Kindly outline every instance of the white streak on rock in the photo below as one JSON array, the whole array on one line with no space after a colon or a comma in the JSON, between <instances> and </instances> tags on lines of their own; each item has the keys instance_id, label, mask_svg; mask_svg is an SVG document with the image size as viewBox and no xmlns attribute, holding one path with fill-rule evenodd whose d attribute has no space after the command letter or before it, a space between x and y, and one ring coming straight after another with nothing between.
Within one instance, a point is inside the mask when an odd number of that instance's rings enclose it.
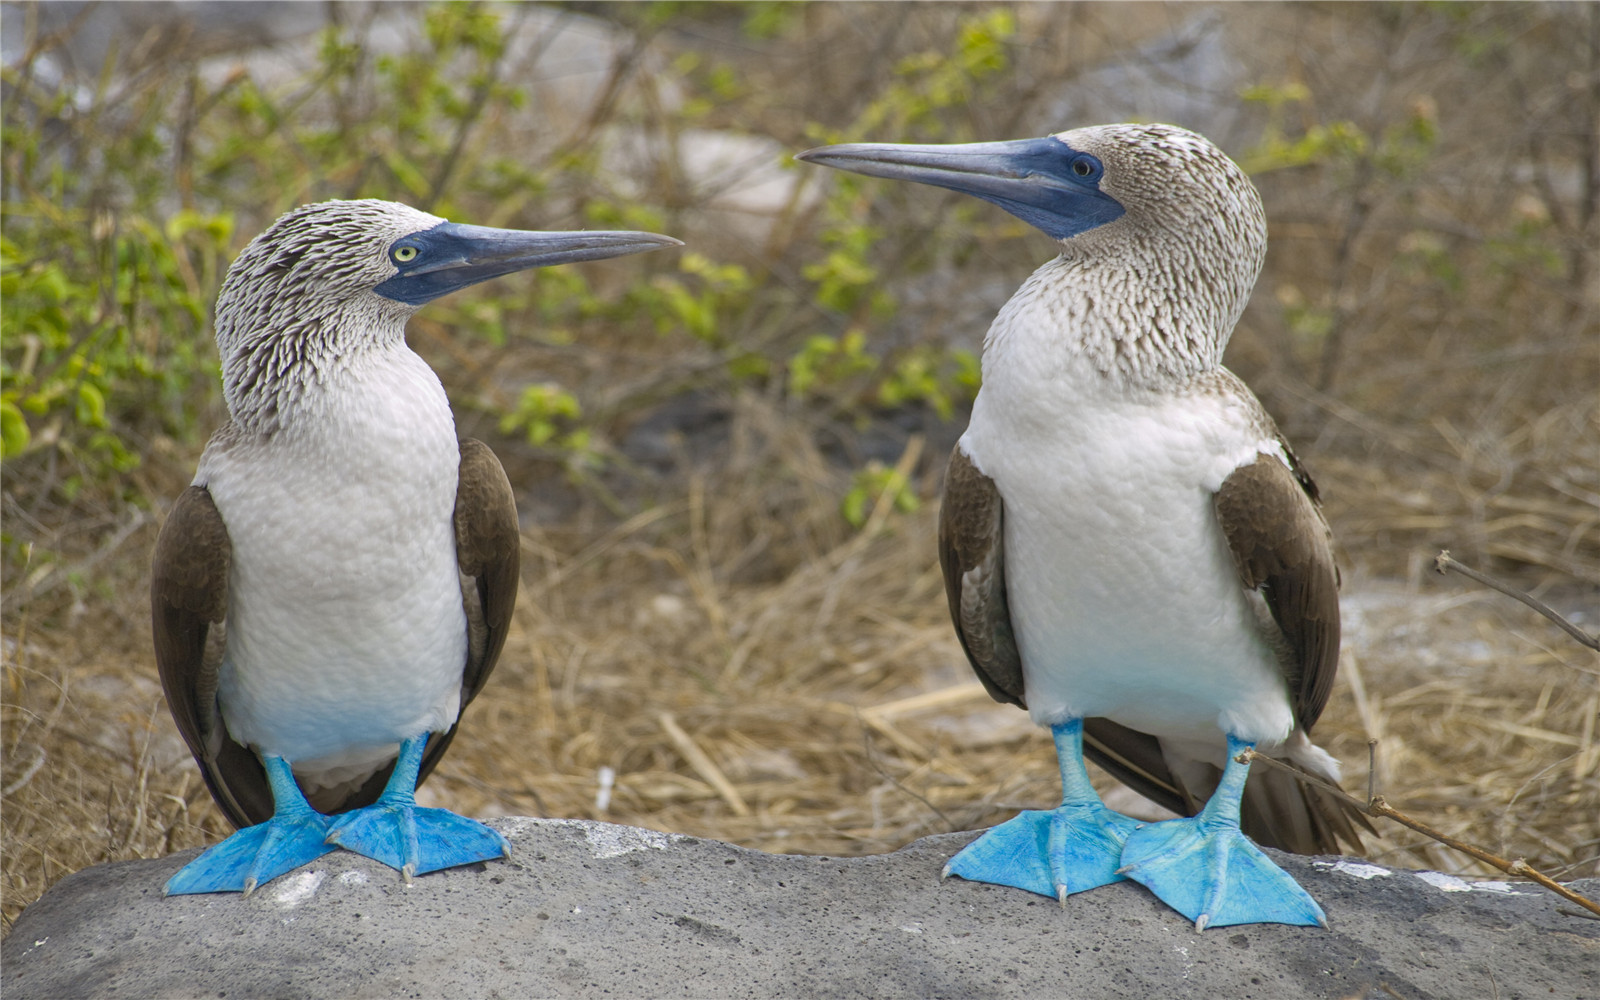
<instances>
[{"instance_id":1,"label":"white streak on rock","mask_svg":"<svg viewBox=\"0 0 1600 1000\"><path fill-rule=\"evenodd\" d=\"M1387 869L1379 866L1346 861L1336 862L1313 862L1316 866L1333 870L1360 879L1367 880L1377 877L1387 877L1393 873Z\"/></svg>"},{"instance_id":2,"label":"white streak on rock","mask_svg":"<svg viewBox=\"0 0 1600 1000\"><path fill-rule=\"evenodd\" d=\"M1414 873L1417 878L1445 892L1483 891L1514 895L1527 894L1519 892L1508 883L1495 881L1469 882L1458 877L1436 872L1427 871Z\"/></svg>"},{"instance_id":3,"label":"white streak on rock","mask_svg":"<svg viewBox=\"0 0 1600 1000\"><path fill-rule=\"evenodd\" d=\"M646 849L664 850L677 841L683 839L681 835L611 824L595 823L585 825L585 835L594 857L604 859Z\"/></svg>"},{"instance_id":4,"label":"white streak on rock","mask_svg":"<svg viewBox=\"0 0 1600 1000\"><path fill-rule=\"evenodd\" d=\"M294 908L315 894L325 876L325 872L318 870L300 871L285 879L281 886L276 887L272 898L275 903L285 909Z\"/></svg>"}]
</instances>

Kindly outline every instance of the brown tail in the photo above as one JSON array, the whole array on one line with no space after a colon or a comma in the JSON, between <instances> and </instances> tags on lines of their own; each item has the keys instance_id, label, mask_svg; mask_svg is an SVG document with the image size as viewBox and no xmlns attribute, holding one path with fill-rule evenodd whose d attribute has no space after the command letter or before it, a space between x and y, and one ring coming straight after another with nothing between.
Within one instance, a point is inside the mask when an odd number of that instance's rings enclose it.
<instances>
[{"instance_id":1,"label":"brown tail","mask_svg":"<svg viewBox=\"0 0 1600 1000\"><path fill-rule=\"evenodd\" d=\"M1353 805L1278 768L1258 766L1251 769L1241 803L1241 828L1256 843L1299 854L1363 854L1362 831L1378 835L1366 817ZM1085 755L1129 787L1174 813L1187 817L1196 814L1218 785L1222 771L1214 766L1197 764L1183 780L1171 773L1158 738L1101 718L1092 718L1085 721ZM1312 771L1318 776L1333 782L1335 776Z\"/></svg>"}]
</instances>

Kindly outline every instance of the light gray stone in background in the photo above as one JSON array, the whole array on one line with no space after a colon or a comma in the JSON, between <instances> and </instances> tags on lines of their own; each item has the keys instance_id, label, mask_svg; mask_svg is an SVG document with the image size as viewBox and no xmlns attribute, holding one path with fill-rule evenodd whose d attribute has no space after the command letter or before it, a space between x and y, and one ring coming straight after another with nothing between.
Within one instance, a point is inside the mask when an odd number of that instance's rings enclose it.
<instances>
[{"instance_id":1,"label":"light gray stone in background","mask_svg":"<svg viewBox=\"0 0 1600 1000\"><path fill-rule=\"evenodd\" d=\"M1471 887L1456 880L1349 861L1274 855L1325 906L1331 930L1252 925L1199 932L1135 884L1122 883L1070 898L1067 906L1018 890L937 878L940 867L972 834L930 836L892 854L848 859L768 854L716 842L588 821L505 818L493 822L515 845L514 859L422 876L408 889L393 870L342 851L269 884L248 899L233 894L162 898L161 885L194 851L162 859L97 866L64 879L22 915L0 949L0 988L7 1000L65 997L923 997L1214 997L1591 998L1600 996L1600 922L1564 914L1572 906L1535 886Z\"/></svg>"}]
</instances>

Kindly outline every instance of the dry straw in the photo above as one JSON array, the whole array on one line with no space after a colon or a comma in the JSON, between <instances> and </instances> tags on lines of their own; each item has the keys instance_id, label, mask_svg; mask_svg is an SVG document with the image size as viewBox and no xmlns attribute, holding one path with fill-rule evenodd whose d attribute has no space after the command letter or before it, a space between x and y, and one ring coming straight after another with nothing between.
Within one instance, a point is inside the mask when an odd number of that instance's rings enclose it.
<instances>
[{"instance_id":1,"label":"dry straw","mask_svg":"<svg viewBox=\"0 0 1600 1000\"><path fill-rule=\"evenodd\" d=\"M837 512L845 476L822 457L809 436L764 399L738 399L726 462L694 474L686 494L609 525L531 527L524 535L524 585L503 660L422 799L479 815L583 816L721 839L771 851L853 855L891 850L922 835L994 824L1019 808L1051 805L1059 790L1049 740L1018 711L991 703L970 674L948 624L934 549L936 503L906 515L880 499L861 532L849 530ZM1348 785L1360 787L1368 739L1382 741L1375 780L1387 799L1451 835L1534 864L1559 879L1596 874L1600 843L1599 676L1594 656L1521 606L1478 588L1436 586L1411 595L1354 575L1341 681L1316 734L1353 768ZM4 904L8 921L51 882L90 863L164 854L216 840L227 831L169 722L154 678L136 563L125 587L69 630L34 631L21 615L5 643ZM1392 826L1369 849L1375 860L1470 875L1498 874L1414 832ZM932 502L942 462L912 437L900 465ZM615 775L605 809L595 805L606 767Z\"/></svg>"}]
</instances>

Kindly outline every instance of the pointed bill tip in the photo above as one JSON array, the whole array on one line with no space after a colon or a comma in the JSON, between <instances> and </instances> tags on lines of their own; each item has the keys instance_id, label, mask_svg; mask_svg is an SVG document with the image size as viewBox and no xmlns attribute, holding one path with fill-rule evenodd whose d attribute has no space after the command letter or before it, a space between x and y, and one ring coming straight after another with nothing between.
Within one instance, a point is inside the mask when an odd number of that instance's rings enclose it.
<instances>
[{"instance_id":1,"label":"pointed bill tip","mask_svg":"<svg viewBox=\"0 0 1600 1000\"><path fill-rule=\"evenodd\" d=\"M507 251L499 260L525 267L598 260L684 245L683 241L666 235L640 231L603 231L527 232L521 240L507 239ZM496 255L491 252L483 255L482 260L486 262L496 260Z\"/></svg>"}]
</instances>

